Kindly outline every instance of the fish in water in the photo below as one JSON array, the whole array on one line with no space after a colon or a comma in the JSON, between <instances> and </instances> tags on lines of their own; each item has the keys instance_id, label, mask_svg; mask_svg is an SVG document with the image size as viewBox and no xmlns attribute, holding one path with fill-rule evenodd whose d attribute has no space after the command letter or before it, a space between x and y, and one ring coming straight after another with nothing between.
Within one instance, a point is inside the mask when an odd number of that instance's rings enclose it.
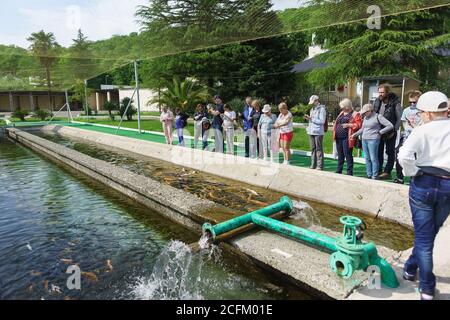
<instances>
[{"instance_id":1,"label":"fish in water","mask_svg":"<svg viewBox=\"0 0 450 320\"><path fill-rule=\"evenodd\" d=\"M61 293L61 288L52 284L51 286L50 293Z\"/></svg>"},{"instance_id":2,"label":"fish in water","mask_svg":"<svg viewBox=\"0 0 450 320\"><path fill-rule=\"evenodd\" d=\"M81 275L87 279L92 282L98 282L98 278L96 274L92 272L82 272Z\"/></svg>"},{"instance_id":3,"label":"fish in water","mask_svg":"<svg viewBox=\"0 0 450 320\"><path fill-rule=\"evenodd\" d=\"M106 263L106 267L107 265L108 271L106 272L111 272L113 271L113 267L112 262L111 260L107 260Z\"/></svg>"},{"instance_id":4,"label":"fish in water","mask_svg":"<svg viewBox=\"0 0 450 320\"><path fill-rule=\"evenodd\" d=\"M256 196L260 195L255 191L251 189L245 188L245 190L251 193Z\"/></svg>"},{"instance_id":5,"label":"fish in water","mask_svg":"<svg viewBox=\"0 0 450 320\"><path fill-rule=\"evenodd\" d=\"M49 287L49 282L50 281L46 280L44 282L44 287L47 292Z\"/></svg>"},{"instance_id":6,"label":"fish in water","mask_svg":"<svg viewBox=\"0 0 450 320\"><path fill-rule=\"evenodd\" d=\"M73 260L71 259L60 259L60 261L66 264L72 264L73 262Z\"/></svg>"}]
</instances>

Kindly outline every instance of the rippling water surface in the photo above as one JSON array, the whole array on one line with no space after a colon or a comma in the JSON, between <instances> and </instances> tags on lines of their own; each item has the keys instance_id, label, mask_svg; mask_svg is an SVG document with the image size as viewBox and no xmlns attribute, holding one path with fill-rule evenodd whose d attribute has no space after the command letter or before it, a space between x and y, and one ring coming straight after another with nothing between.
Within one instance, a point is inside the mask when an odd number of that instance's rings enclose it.
<instances>
[{"instance_id":1,"label":"rippling water surface","mask_svg":"<svg viewBox=\"0 0 450 320\"><path fill-rule=\"evenodd\" d=\"M109 189L75 173L64 170L26 149L0 137L0 299L230 299L303 299L308 297L297 290L278 284L256 268L241 265L215 248L199 254L192 254L185 244L197 241L197 236ZM77 265L82 271L81 291L67 289L67 267Z\"/></svg>"}]
</instances>

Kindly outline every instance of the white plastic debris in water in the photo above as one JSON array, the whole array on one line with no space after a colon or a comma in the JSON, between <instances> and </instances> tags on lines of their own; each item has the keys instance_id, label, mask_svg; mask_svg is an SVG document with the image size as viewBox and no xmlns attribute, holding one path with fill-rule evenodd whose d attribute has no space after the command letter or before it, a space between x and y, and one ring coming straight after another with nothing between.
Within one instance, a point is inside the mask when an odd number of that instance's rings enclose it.
<instances>
[{"instance_id":1,"label":"white plastic debris in water","mask_svg":"<svg viewBox=\"0 0 450 320\"><path fill-rule=\"evenodd\" d=\"M30 244L31 243L27 243L27 245L26 246L29 251L32 251L33 250Z\"/></svg>"}]
</instances>

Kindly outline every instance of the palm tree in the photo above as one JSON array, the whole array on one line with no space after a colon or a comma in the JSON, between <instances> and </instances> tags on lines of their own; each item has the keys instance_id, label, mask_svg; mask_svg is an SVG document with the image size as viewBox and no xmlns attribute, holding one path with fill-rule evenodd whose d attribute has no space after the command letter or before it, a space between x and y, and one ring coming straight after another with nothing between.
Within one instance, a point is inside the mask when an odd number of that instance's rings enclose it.
<instances>
[{"instance_id":1,"label":"palm tree","mask_svg":"<svg viewBox=\"0 0 450 320\"><path fill-rule=\"evenodd\" d=\"M40 32L34 33L26 40L32 43L29 48L34 56L36 56L41 64L45 69L46 75L46 79L48 90L49 101L53 111L53 105L51 101L51 97L50 93L51 89L51 68L56 61L57 61L57 57L55 55L56 51L60 46L56 41L55 37L53 33L47 33L42 30Z\"/></svg>"},{"instance_id":2,"label":"palm tree","mask_svg":"<svg viewBox=\"0 0 450 320\"><path fill-rule=\"evenodd\" d=\"M209 95L207 87L203 86L199 84L195 81L190 79L185 79L184 81L180 81L178 78L174 78L172 84L168 86L165 90L162 90L160 96L156 98L151 100L150 103L154 104L158 104L172 108L182 108L184 112L188 109L193 109L195 105L208 99Z\"/></svg>"}]
</instances>

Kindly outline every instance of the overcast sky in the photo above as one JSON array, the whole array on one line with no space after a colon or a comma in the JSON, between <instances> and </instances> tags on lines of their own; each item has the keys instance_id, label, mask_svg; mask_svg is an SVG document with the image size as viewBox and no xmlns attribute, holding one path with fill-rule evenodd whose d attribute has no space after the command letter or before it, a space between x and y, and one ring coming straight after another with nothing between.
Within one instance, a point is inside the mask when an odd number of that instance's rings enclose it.
<instances>
[{"instance_id":1,"label":"overcast sky","mask_svg":"<svg viewBox=\"0 0 450 320\"><path fill-rule=\"evenodd\" d=\"M43 30L54 33L58 42L64 46L70 45L79 27L92 40L106 39L114 35L128 34L139 29L134 14L138 5L147 4L149 0L28 0L16 0L12 1L0 1L0 44L10 45L12 44L27 48L29 44L25 39L33 32ZM278 10L287 8L298 7L299 0L273 0L274 8Z\"/></svg>"}]
</instances>

